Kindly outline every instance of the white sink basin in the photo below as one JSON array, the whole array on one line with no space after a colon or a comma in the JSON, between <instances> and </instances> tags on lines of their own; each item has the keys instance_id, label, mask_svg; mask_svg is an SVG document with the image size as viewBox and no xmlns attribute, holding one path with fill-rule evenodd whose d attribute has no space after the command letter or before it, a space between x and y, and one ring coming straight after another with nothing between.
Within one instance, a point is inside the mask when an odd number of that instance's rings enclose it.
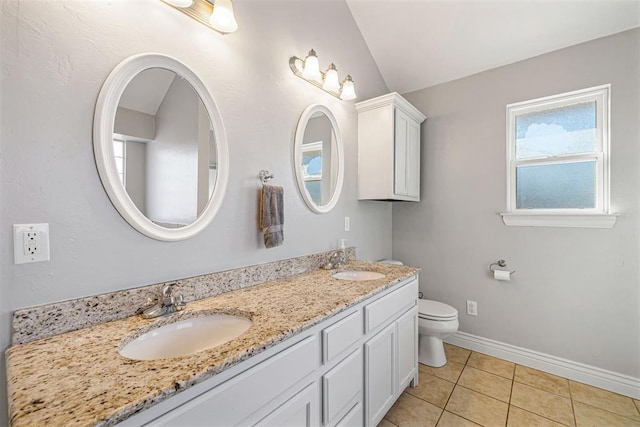
<instances>
[{"instance_id":1,"label":"white sink basin","mask_svg":"<svg viewBox=\"0 0 640 427\"><path fill-rule=\"evenodd\" d=\"M210 314L178 321L152 330L131 341L120 349L119 353L126 358L138 360L153 360L191 355L195 353L221 345L241 335L252 325L252 321L244 317L225 314Z\"/></svg>"},{"instance_id":2,"label":"white sink basin","mask_svg":"<svg viewBox=\"0 0 640 427\"><path fill-rule=\"evenodd\" d=\"M370 271L366 271L348 270L349 271L344 271L333 274L332 277L343 280L361 281L365 281L379 279L385 277L385 275L380 273Z\"/></svg>"}]
</instances>

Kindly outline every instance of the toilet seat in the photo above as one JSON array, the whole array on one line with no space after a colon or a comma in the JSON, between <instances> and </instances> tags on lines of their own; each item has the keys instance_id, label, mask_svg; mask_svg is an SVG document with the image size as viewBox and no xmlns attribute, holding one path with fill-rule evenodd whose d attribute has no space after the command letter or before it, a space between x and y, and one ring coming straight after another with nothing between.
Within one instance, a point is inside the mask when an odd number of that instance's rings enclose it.
<instances>
[{"instance_id":1,"label":"toilet seat","mask_svg":"<svg viewBox=\"0 0 640 427\"><path fill-rule=\"evenodd\" d=\"M419 299L418 304L419 318L425 319L427 320L444 321L457 319L458 313L455 308L441 302L430 300Z\"/></svg>"}]
</instances>

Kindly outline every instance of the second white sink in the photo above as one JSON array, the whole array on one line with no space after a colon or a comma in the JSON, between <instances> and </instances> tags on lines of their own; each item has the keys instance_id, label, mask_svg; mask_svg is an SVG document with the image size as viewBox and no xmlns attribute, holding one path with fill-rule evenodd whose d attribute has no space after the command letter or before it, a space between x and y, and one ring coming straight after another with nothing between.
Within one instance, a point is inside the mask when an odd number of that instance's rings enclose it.
<instances>
[{"instance_id":1,"label":"second white sink","mask_svg":"<svg viewBox=\"0 0 640 427\"><path fill-rule=\"evenodd\" d=\"M209 314L183 320L154 329L138 337L121 348L118 353L127 358L137 360L153 360L185 356L221 345L243 334L253 324L250 319L239 316L224 314Z\"/></svg>"},{"instance_id":2,"label":"second white sink","mask_svg":"<svg viewBox=\"0 0 640 427\"><path fill-rule=\"evenodd\" d=\"M333 274L332 277L343 280L362 281L374 280L383 278L385 275L380 273L369 271L349 270L347 271L343 271Z\"/></svg>"}]
</instances>

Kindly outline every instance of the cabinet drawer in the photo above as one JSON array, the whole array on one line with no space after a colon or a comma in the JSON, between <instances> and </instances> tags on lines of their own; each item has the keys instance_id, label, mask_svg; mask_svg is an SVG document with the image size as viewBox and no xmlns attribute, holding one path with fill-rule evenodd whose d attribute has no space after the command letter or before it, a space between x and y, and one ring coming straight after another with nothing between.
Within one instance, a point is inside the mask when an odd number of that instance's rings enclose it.
<instances>
[{"instance_id":1,"label":"cabinet drawer","mask_svg":"<svg viewBox=\"0 0 640 427\"><path fill-rule=\"evenodd\" d=\"M290 389L293 385L312 372L319 366L319 351L318 340L314 337L309 337L226 382L184 404L155 420L149 425L158 426L209 426L214 419L216 425L235 425L282 393Z\"/></svg>"},{"instance_id":2,"label":"cabinet drawer","mask_svg":"<svg viewBox=\"0 0 640 427\"><path fill-rule=\"evenodd\" d=\"M362 350L359 348L322 377L323 394L323 419L325 427L333 424L347 413L349 409L362 399L363 375L363 369Z\"/></svg>"},{"instance_id":3,"label":"cabinet drawer","mask_svg":"<svg viewBox=\"0 0 640 427\"><path fill-rule=\"evenodd\" d=\"M361 311L360 309L345 318L326 328L322 332L323 354L323 362L325 363L341 353L356 342L363 334L363 323Z\"/></svg>"},{"instance_id":4,"label":"cabinet drawer","mask_svg":"<svg viewBox=\"0 0 640 427\"><path fill-rule=\"evenodd\" d=\"M394 317L413 305L416 304L418 292L418 280L414 279L399 289L381 298L365 307L365 324L366 332L370 332L378 327L391 321Z\"/></svg>"}]
</instances>

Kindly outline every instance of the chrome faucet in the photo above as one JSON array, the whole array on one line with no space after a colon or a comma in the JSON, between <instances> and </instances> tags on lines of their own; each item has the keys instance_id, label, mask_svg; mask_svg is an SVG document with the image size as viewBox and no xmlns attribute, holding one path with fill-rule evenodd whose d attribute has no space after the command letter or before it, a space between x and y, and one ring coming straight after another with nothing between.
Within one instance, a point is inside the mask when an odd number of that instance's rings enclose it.
<instances>
[{"instance_id":1,"label":"chrome faucet","mask_svg":"<svg viewBox=\"0 0 640 427\"><path fill-rule=\"evenodd\" d=\"M347 260L346 255L344 250L341 249L331 254L329 258L329 262L322 267L324 269L336 269L346 265Z\"/></svg>"},{"instance_id":2,"label":"chrome faucet","mask_svg":"<svg viewBox=\"0 0 640 427\"><path fill-rule=\"evenodd\" d=\"M160 298L154 301L150 300L142 307L137 312L142 315L143 318L155 318L182 310L187 306L182 294L174 296L173 291L173 287L180 283L178 282L172 282L164 285L162 289L162 293Z\"/></svg>"}]
</instances>

